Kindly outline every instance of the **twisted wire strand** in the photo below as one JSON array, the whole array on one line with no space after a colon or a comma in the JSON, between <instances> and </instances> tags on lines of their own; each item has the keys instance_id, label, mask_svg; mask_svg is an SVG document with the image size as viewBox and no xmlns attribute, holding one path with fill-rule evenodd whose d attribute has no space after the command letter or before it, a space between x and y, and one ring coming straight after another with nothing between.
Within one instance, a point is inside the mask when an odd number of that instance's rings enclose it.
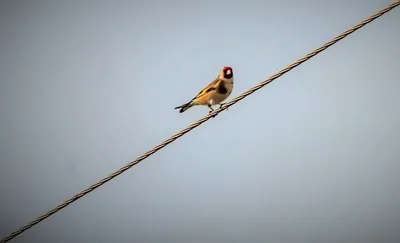
<instances>
[{"instance_id":1,"label":"twisted wire strand","mask_svg":"<svg viewBox=\"0 0 400 243\"><path fill-rule=\"evenodd\" d=\"M391 10L400 5L400 0L398 0L345 31L320 47L316 49L289 65L285 68L271 76L267 79L254 86L233 99L204 117L193 123L184 129L176 133L166 140L160 143L133 161L127 164L121 168L105 177L99 181L68 199L51 210L43 214L34 220L28 223L1 240L1 243L4 243L8 241L49 217L84 196L121 174L169 144L190 131L239 101L265 86L274 80L286 73L320 53L355 31L361 28Z\"/></svg>"}]
</instances>

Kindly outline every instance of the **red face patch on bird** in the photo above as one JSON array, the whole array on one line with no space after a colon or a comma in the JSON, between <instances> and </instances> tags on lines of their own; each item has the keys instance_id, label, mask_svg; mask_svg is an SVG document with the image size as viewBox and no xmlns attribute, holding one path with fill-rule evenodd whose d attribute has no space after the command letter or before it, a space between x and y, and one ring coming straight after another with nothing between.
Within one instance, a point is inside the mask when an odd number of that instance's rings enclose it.
<instances>
[{"instance_id":1,"label":"red face patch on bird","mask_svg":"<svg viewBox=\"0 0 400 243\"><path fill-rule=\"evenodd\" d=\"M224 78L230 79L231 77L232 79L233 73L232 68L228 66L224 66L226 67L223 67Z\"/></svg>"}]
</instances>

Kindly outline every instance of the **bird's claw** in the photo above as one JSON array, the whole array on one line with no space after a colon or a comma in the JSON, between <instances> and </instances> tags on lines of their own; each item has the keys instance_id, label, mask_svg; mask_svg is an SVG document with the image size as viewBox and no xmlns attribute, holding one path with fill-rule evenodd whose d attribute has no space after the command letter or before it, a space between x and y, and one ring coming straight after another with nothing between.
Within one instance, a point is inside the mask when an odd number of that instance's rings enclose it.
<instances>
[{"instance_id":1,"label":"bird's claw","mask_svg":"<svg viewBox=\"0 0 400 243\"><path fill-rule=\"evenodd\" d=\"M216 114L211 117L214 118L218 115ZM209 114L210 114L214 111L212 111L210 109Z\"/></svg>"},{"instance_id":2,"label":"bird's claw","mask_svg":"<svg viewBox=\"0 0 400 243\"><path fill-rule=\"evenodd\" d=\"M223 105L227 104L225 103L221 103L219 109L221 109ZM228 110L228 108L227 106L225 110Z\"/></svg>"}]
</instances>

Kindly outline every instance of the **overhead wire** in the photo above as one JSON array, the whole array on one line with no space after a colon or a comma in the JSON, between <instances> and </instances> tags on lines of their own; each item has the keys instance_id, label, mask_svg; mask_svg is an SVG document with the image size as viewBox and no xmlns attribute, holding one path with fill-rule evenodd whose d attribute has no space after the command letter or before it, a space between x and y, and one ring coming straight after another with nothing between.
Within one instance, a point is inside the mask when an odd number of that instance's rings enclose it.
<instances>
[{"instance_id":1,"label":"overhead wire","mask_svg":"<svg viewBox=\"0 0 400 243\"><path fill-rule=\"evenodd\" d=\"M112 173L85 189L66 200L54 208L46 212L32 221L21 227L2 239L1 242L4 243L8 241L49 217L64 208L113 179L158 151L177 139L221 112L241 100L260 89L279 77L286 73L320 53L355 31L359 29L381 16L400 5L400 0L398 0L360 22L342 33L318 48L317 48L273 75L239 95L219 108L217 109L178 132L149 150L139 157Z\"/></svg>"}]
</instances>

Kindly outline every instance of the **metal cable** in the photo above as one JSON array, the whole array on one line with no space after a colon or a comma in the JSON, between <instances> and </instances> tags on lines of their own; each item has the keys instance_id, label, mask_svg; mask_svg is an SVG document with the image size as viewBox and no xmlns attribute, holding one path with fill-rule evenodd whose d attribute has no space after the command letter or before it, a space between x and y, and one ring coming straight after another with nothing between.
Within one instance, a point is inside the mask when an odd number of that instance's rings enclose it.
<instances>
[{"instance_id":1,"label":"metal cable","mask_svg":"<svg viewBox=\"0 0 400 243\"><path fill-rule=\"evenodd\" d=\"M345 31L320 47L311 52L265 80L251 88L225 104L220 108L215 110L199 120L193 123L186 128L173 135L168 139L162 142L131 162L130 162L118 170L110 174L94 184L73 196L51 210L43 214L34 220L28 223L24 226L13 232L8 236L2 239L1 242L4 243L10 240L42 221L64 208L71 204L77 200L121 174L159 150L203 123L212 117L216 115L264 86L308 60L326 49L345 37L369 23L391 10L400 5L400 0L391 4L387 7L377 12L356 25Z\"/></svg>"}]
</instances>

